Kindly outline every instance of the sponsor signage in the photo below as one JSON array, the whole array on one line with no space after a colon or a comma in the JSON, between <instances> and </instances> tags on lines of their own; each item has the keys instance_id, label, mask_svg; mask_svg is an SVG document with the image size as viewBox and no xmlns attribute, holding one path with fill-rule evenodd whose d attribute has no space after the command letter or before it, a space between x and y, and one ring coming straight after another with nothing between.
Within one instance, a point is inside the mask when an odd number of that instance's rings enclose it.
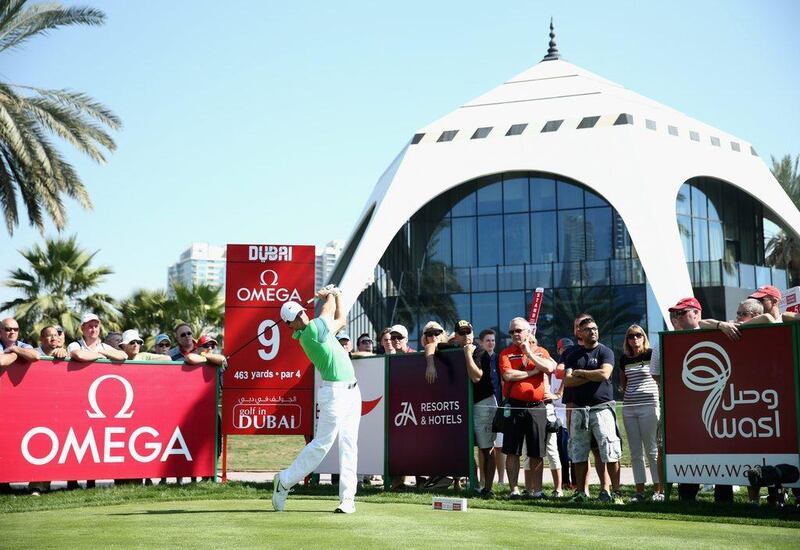
<instances>
[{"instance_id":1,"label":"sponsor signage","mask_svg":"<svg viewBox=\"0 0 800 550\"><path fill-rule=\"evenodd\" d=\"M154 477L215 476L216 385L217 375L215 367L151 364L124 365L103 362L81 363L41 360L31 363L16 363L0 372L0 482L14 482L82 479L116 479Z\"/></svg>"},{"instance_id":2,"label":"sponsor signage","mask_svg":"<svg viewBox=\"0 0 800 550\"><path fill-rule=\"evenodd\" d=\"M666 467L668 482L712 483L744 485L748 483L744 473L750 466L788 464L798 466L797 382L798 370L794 354L797 327L779 324L766 327L743 328L741 340L733 343L719 331L697 331L662 334L662 353Z\"/></svg>"},{"instance_id":3,"label":"sponsor signage","mask_svg":"<svg viewBox=\"0 0 800 550\"><path fill-rule=\"evenodd\" d=\"M359 428L357 474L384 474L385 426L385 356L376 357L354 358L352 362L362 398L361 417ZM333 446L315 472L319 473L339 473L338 437ZM317 372L315 382L317 388L321 387L321 378Z\"/></svg>"},{"instance_id":4,"label":"sponsor signage","mask_svg":"<svg viewBox=\"0 0 800 550\"><path fill-rule=\"evenodd\" d=\"M467 375L464 353L458 350L445 352L436 356L437 380L434 384L428 384L425 379L426 361L422 354L387 355L388 367L387 395L388 399L388 475L447 475L470 476L471 433L471 384Z\"/></svg>"},{"instance_id":5,"label":"sponsor signage","mask_svg":"<svg viewBox=\"0 0 800 550\"><path fill-rule=\"evenodd\" d=\"M288 300L304 303L314 295L315 258L313 246L281 245L228 245L226 271L226 302L225 321L226 351L233 353L224 376L224 388L311 389L313 385L313 375L310 371L311 365L300 347L292 341L290 328L280 320L280 307Z\"/></svg>"},{"instance_id":6,"label":"sponsor signage","mask_svg":"<svg viewBox=\"0 0 800 550\"><path fill-rule=\"evenodd\" d=\"M223 391L223 406L222 411L223 432L227 435L295 435L299 434L312 435L313 419L311 415L313 408L313 390L273 389L232 389Z\"/></svg>"}]
</instances>

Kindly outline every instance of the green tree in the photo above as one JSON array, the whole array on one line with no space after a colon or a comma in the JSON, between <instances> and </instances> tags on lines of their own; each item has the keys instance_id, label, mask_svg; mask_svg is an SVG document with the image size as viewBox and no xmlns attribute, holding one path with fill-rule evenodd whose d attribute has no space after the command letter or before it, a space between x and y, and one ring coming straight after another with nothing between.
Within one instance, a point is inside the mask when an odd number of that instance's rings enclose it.
<instances>
[{"instance_id":1,"label":"green tree","mask_svg":"<svg viewBox=\"0 0 800 550\"><path fill-rule=\"evenodd\" d=\"M43 233L45 218L49 218L59 231L66 226L65 196L71 198L88 210L92 207L88 192L74 168L58 151L51 140L53 136L69 143L76 149L99 163L105 163L105 151L112 152L117 146L105 128L115 130L121 128L121 121L107 108L84 93L61 89L44 89L0 81L0 207L9 235L19 224L18 196L24 205L30 224ZM60 27L76 25L102 25L106 15L101 11L86 7L64 7L57 3L26 5L28 0L0 0L0 53L21 47L29 39Z\"/></svg>"},{"instance_id":2,"label":"green tree","mask_svg":"<svg viewBox=\"0 0 800 550\"><path fill-rule=\"evenodd\" d=\"M766 245L766 264L784 269L789 272L791 286L800 285L800 241L796 236L781 229ZM800 162L800 154L793 159L790 155L786 155L778 161L772 156L772 172L796 207L800 210L800 170L798 170Z\"/></svg>"},{"instance_id":3,"label":"green tree","mask_svg":"<svg viewBox=\"0 0 800 550\"><path fill-rule=\"evenodd\" d=\"M150 291L150 290L141 289L135 291L127 298L120 302L119 307L121 317L120 324L123 330L130 329L137 329L145 342L145 349L149 349L154 345L155 336L162 332L170 333L170 339L174 338L171 334L171 330L174 325L173 321L169 316L169 310L174 308L163 290Z\"/></svg>"},{"instance_id":4,"label":"green tree","mask_svg":"<svg viewBox=\"0 0 800 550\"><path fill-rule=\"evenodd\" d=\"M203 334L208 333L217 334L221 332L224 319L224 303L220 288L203 284L188 286L177 284L172 287L172 296L166 304L166 311L171 321L168 327L170 331L177 323L182 322L188 323L196 334Z\"/></svg>"},{"instance_id":5,"label":"green tree","mask_svg":"<svg viewBox=\"0 0 800 550\"><path fill-rule=\"evenodd\" d=\"M86 312L93 312L100 316L106 330L118 330L117 314L113 298L106 294L96 292L96 288L113 272L108 266L91 266L97 252L90 253L80 248L75 236L65 239L46 239L43 248L38 244L27 250L19 251L28 264L24 268L11 269L4 285L18 290L22 296L0 305L0 311L12 311L20 325L24 339L34 342L38 340L38 332L47 324L60 324L69 336L78 336L81 315Z\"/></svg>"}]
</instances>

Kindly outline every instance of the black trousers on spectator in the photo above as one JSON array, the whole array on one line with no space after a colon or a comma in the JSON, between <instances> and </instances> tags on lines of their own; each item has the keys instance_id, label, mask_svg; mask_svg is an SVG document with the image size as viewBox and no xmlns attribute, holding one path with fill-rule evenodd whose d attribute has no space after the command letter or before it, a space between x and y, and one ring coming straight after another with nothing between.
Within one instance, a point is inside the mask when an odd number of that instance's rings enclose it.
<instances>
[{"instance_id":1,"label":"black trousers on spectator","mask_svg":"<svg viewBox=\"0 0 800 550\"><path fill-rule=\"evenodd\" d=\"M557 443L558 451L562 466L562 486L569 486L571 478L574 478L574 473L571 477L571 463L567 451L568 434L566 429L562 426L557 433Z\"/></svg>"},{"instance_id":2,"label":"black trousers on spectator","mask_svg":"<svg viewBox=\"0 0 800 550\"><path fill-rule=\"evenodd\" d=\"M729 485L715 485L714 490L714 500L718 503L733 503L733 487ZM696 500L697 494L699 492L700 484L678 484L678 495L680 500Z\"/></svg>"}]
</instances>

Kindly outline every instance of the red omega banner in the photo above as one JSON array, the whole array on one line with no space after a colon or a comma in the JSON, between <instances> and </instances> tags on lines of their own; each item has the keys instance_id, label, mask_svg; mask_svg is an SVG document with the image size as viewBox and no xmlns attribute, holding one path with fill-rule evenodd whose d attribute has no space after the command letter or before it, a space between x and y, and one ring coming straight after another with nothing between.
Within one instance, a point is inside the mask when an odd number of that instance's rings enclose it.
<instances>
[{"instance_id":1,"label":"red omega banner","mask_svg":"<svg viewBox=\"0 0 800 550\"><path fill-rule=\"evenodd\" d=\"M387 395L388 399L387 436L388 475L447 475L470 476L470 455L472 451L471 410L471 385L467 377L465 357L462 351L443 352L435 358L437 369L437 381L429 385L425 379L426 361L424 355L419 353L386 356L388 363Z\"/></svg>"},{"instance_id":2,"label":"red omega banner","mask_svg":"<svg viewBox=\"0 0 800 550\"><path fill-rule=\"evenodd\" d=\"M0 372L0 482L193 476L211 476L215 474L216 387L217 373L213 367L193 367L177 364L133 364L57 362L42 360L30 364L18 362Z\"/></svg>"},{"instance_id":3,"label":"red omega banner","mask_svg":"<svg viewBox=\"0 0 800 550\"><path fill-rule=\"evenodd\" d=\"M295 301L303 304L314 295L315 261L315 250L313 246L286 245L240 245L232 244L227 246L226 281L225 340L226 352L231 354L224 377L224 388L313 389L313 373L309 362L299 345L291 339L291 329L279 318L280 307L287 301Z\"/></svg>"},{"instance_id":4,"label":"red omega banner","mask_svg":"<svg viewBox=\"0 0 800 550\"><path fill-rule=\"evenodd\" d=\"M662 334L662 357L666 470L668 482L712 483L744 485L748 483L744 471L755 465L791 464L798 467L797 381L798 369L795 358L796 326L779 324L762 327L742 328L740 341L733 342L719 331L696 331Z\"/></svg>"}]
</instances>

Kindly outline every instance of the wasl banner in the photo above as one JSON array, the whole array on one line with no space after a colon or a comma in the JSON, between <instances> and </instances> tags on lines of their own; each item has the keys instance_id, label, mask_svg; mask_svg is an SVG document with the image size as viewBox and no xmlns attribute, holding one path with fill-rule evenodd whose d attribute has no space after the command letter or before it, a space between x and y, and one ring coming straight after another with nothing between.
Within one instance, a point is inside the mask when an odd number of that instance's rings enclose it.
<instances>
[{"instance_id":1,"label":"wasl banner","mask_svg":"<svg viewBox=\"0 0 800 550\"><path fill-rule=\"evenodd\" d=\"M698 331L664 334L662 347L665 424L665 450L668 481L747 485L744 472L754 465L792 464L799 467L796 382L797 370L794 353L796 327L789 325L773 325L766 328L743 328L740 341L732 342L719 331Z\"/></svg>"},{"instance_id":2,"label":"wasl banner","mask_svg":"<svg viewBox=\"0 0 800 550\"><path fill-rule=\"evenodd\" d=\"M184 365L53 362L42 360L31 364L17 363L0 372L0 482L159 477L210 476L215 474L216 387L216 369L211 367L191 367Z\"/></svg>"}]
</instances>

